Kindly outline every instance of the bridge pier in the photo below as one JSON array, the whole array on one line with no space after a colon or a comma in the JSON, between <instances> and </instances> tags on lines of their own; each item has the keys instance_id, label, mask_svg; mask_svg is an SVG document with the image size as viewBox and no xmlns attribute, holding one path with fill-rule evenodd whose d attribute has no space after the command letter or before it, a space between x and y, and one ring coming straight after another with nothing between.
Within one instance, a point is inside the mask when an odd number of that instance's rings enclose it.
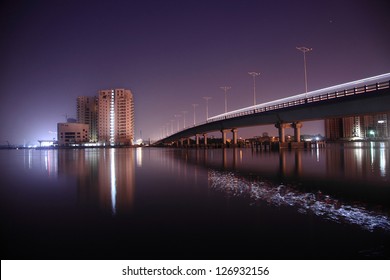
<instances>
[{"instance_id":1,"label":"bridge pier","mask_svg":"<svg viewBox=\"0 0 390 280\"><path fill-rule=\"evenodd\" d=\"M300 130L302 126L302 123L300 122L296 122L292 123L292 125L293 129L294 127L294 132L295 142L302 142L300 141L300 137L301 135Z\"/></svg>"},{"instance_id":2,"label":"bridge pier","mask_svg":"<svg viewBox=\"0 0 390 280\"><path fill-rule=\"evenodd\" d=\"M278 128L279 140L280 143L285 143L285 128L290 128L292 124L279 122L275 124L275 127Z\"/></svg>"},{"instance_id":3,"label":"bridge pier","mask_svg":"<svg viewBox=\"0 0 390 280\"><path fill-rule=\"evenodd\" d=\"M223 146L226 146L226 142L227 138L226 137L226 133L229 132L229 129L223 129L225 130L221 130L222 136L222 140Z\"/></svg>"},{"instance_id":4,"label":"bridge pier","mask_svg":"<svg viewBox=\"0 0 390 280\"><path fill-rule=\"evenodd\" d=\"M285 123L283 123L279 122L275 124L275 127L278 128L279 138L280 148L286 147L293 148L303 148L303 143L300 143L301 129L302 125L303 126L301 122ZM293 128L294 130L294 142L288 143L286 143L285 134L285 129L287 128Z\"/></svg>"},{"instance_id":5,"label":"bridge pier","mask_svg":"<svg viewBox=\"0 0 390 280\"><path fill-rule=\"evenodd\" d=\"M233 134L233 145L236 146L237 144L238 133L238 129L236 128L235 128L231 130Z\"/></svg>"},{"instance_id":6,"label":"bridge pier","mask_svg":"<svg viewBox=\"0 0 390 280\"><path fill-rule=\"evenodd\" d=\"M204 146L207 147L207 133L205 133L203 134L204 140Z\"/></svg>"},{"instance_id":7,"label":"bridge pier","mask_svg":"<svg viewBox=\"0 0 390 280\"><path fill-rule=\"evenodd\" d=\"M199 147L199 140L200 136L201 135L197 134L195 136L196 147Z\"/></svg>"}]
</instances>

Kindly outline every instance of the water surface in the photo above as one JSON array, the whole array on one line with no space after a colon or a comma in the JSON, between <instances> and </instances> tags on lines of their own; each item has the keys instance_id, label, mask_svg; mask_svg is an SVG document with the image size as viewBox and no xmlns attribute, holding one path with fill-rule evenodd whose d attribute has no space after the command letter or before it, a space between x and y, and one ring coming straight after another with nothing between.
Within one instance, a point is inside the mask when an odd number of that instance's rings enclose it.
<instances>
[{"instance_id":1,"label":"water surface","mask_svg":"<svg viewBox=\"0 0 390 280\"><path fill-rule=\"evenodd\" d=\"M184 149L150 148L31 150L0 150L1 190L2 259L224 259L389 259L390 222L389 213L390 163L388 143L374 143L330 145L323 149L271 152L261 152L248 149Z\"/></svg>"}]
</instances>

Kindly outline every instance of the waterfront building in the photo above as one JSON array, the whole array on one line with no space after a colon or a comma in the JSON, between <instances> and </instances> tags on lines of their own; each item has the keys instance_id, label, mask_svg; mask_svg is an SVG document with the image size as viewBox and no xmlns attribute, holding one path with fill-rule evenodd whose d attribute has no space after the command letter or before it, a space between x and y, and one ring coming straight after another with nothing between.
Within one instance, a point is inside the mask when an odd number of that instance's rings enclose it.
<instances>
[{"instance_id":1,"label":"waterfront building","mask_svg":"<svg viewBox=\"0 0 390 280\"><path fill-rule=\"evenodd\" d=\"M338 118L333 118L325 120L325 132L327 140L338 140L343 139L347 140L356 139L382 139L390 137L390 112L377 114L354 116Z\"/></svg>"},{"instance_id":2,"label":"waterfront building","mask_svg":"<svg viewBox=\"0 0 390 280\"><path fill-rule=\"evenodd\" d=\"M134 104L133 95L130 90L122 89L112 89L108 90L100 90L98 93L98 141L106 145L129 145L133 144L134 138Z\"/></svg>"},{"instance_id":3,"label":"waterfront building","mask_svg":"<svg viewBox=\"0 0 390 280\"><path fill-rule=\"evenodd\" d=\"M57 133L58 145L61 146L68 146L74 144L81 144L89 142L89 125L87 124L75 123L66 122L68 123L58 123L57 126Z\"/></svg>"},{"instance_id":4,"label":"waterfront building","mask_svg":"<svg viewBox=\"0 0 390 280\"><path fill-rule=\"evenodd\" d=\"M89 142L97 142L98 140L98 97L80 96L77 99L77 123L89 124Z\"/></svg>"}]
</instances>

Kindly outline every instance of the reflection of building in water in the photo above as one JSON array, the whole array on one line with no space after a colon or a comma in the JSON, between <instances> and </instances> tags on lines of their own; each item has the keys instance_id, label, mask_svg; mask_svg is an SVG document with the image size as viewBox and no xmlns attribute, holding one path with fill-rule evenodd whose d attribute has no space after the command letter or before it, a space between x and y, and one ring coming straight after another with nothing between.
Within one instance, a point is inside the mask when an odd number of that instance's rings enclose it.
<instances>
[{"instance_id":1,"label":"reflection of building in water","mask_svg":"<svg viewBox=\"0 0 390 280\"><path fill-rule=\"evenodd\" d=\"M27 169L38 169L47 173L48 177L58 177L58 161L57 150L50 149L44 150L24 149L23 151L24 167Z\"/></svg>"},{"instance_id":2,"label":"reflection of building in water","mask_svg":"<svg viewBox=\"0 0 390 280\"><path fill-rule=\"evenodd\" d=\"M390 161L389 148L385 142L372 142L366 143L358 142L356 143L349 143L344 145L344 148L340 149L326 149L326 156L327 176L334 178L349 178L357 181L362 178L366 180L376 180L382 177L388 176L389 168L388 162Z\"/></svg>"},{"instance_id":3,"label":"reflection of building in water","mask_svg":"<svg viewBox=\"0 0 390 280\"><path fill-rule=\"evenodd\" d=\"M113 214L124 212L130 210L134 197L135 174L134 157L134 150L132 149L125 150L109 149L104 149L104 161L100 156L99 165L98 186L100 197L100 204L104 206L105 209L111 208Z\"/></svg>"},{"instance_id":4,"label":"reflection of building in water","mask_svg":"<svg viewBox=\"0 0 390 280\"><path fill-rule=\"evenodd\" d=\"M349 117L327 119L325 122L325 128L326 138L330 140L346 139L357 138L386 138L390 137L390 112L378 114L370 115L365 115Z\"/></svg>"},{"instance_id":5,"label":"reflection of building in water","mask_svg":"<svg viewBox=\"0 0 390 280\"><path fill-rule=\"evenodd\" d=\"M59 150L59 156L58 165L59 173L68 177L76 177L78 188L78 199L80 206L90 208L102 208L114 214L119 214L131 210L134 197L135 176L134 163L134 149L79 149L77 150Z\"/></svg>"}]
</instances>

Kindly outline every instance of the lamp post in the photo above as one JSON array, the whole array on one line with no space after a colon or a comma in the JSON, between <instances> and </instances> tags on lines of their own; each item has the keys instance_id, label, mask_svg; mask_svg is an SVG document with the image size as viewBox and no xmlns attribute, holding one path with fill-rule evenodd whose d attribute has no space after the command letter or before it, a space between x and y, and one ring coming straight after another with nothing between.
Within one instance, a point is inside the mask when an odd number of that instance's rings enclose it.
<instances>
[{"instance_id":1,"label":"lamp post","mask_svg":"<svg viewBox=\"0 0 390 280\"><path fill-rule=\"evenodd\" d=\"M175 114L176 115L174 115L176 119L177 117L177 132L178 132L180 128L179 127L179 118L182 116L180 115Z\"/></svg>"},{"instance_id":2,"label":"lamp post","mask_svg":"<svg viewBox=\"0 0 390 280\"><path fill-rule=\"evenodd\" d=\"M186 115L187 111L182 111L183 115L183 129L185 129L186 125Z\"/></svg>"},{"instance_id":3,"label":"lamp post","mask_svg":"<svg viewBox=\"0 0 390 280\"><path fill-rule=\"evenodd\" d=\"M227 91L232 88L229 86L222 86L224 87L220 87L223 91L224 89L225 99L225 113L227 113Z\"/></svg>"},{"instance_id":4,"label":"lamp post","mask_svg":"<svg viewBox=\"0 0 390 280\"><path fill-rule=\"evenodd\" d=\"M206 100L206 122L208 119L208 101L213 98L209 97L204 97L202 98Z\"/></svg>"},{"instance_id":5,"label":"lamp post","mask_svg":"<svg viewBox=\"0 0 390 280\"><path fill-rule=\"evenodd\" d=\"M196 121L196 113L195 108L199 105L197 104L192 104L193 108L193 114L194 112L193 116L194 118L193 123L195 127Z\"/></svg>"},{"instance_id":6,"label":"lamp post","mask_svg":"<svg viewBox=\"0 0 390 280\"><path fill-rule=\"evenodd\" d=\"M171 134L173 134L173 126L174 120L170 120L171 124Z\"/></svg>"},{"instance_id":7,"label":"lamp post","mask_svg":"<svg viewBox=\"0 0 390 280\"><path fill-rule=\"evenodd\" d=\"M166 125L166 136L167 136L171 135L169 133L169 129L170 123L169 121Z\"/></svg>"},{"instance_id":8,"label":"lamp post","mask_svg":"<svg viewBox=\"0 0 390 280\"><path fill-rule=\"evenodd\" d=\"M254 105L256 105L256 86L255 81L256 77L260 75L260 73L258 72L249 72L247 73L253 77L253 95Z\"/></svg>"},{"instance_id":9,"label":"lamp post","mask_svg":"<svg viewBox=\"0 0 390 280\"><path fill-rule=\"evenodd\" d=\"M305 85L305 91L307 94L307 78L306 61L306 52L312 51L312 48L302 47L297 47L295 48L303 52L304 62L304 69Z\"/></svg>"}]
</instances>

